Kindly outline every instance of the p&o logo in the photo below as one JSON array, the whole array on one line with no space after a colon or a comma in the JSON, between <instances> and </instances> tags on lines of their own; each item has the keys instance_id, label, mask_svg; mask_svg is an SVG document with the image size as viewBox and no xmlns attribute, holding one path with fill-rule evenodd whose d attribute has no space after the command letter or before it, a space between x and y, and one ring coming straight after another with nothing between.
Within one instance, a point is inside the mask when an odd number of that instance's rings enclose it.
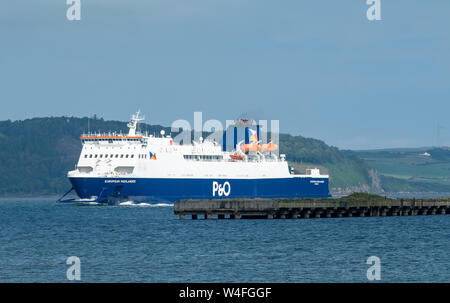
<instances>
[{"instance_id":1,"label":"p&o logo","mask_svg":"<svg viewBox=\"0 0 450 303\"><path fill-rule=\"evenodd\" d=\"M231 191L231 186L229 182L227 181L226 181L222 184L216 181L213 181L212 186L212 191L213 197L215 197L217 192L217 195L221 197L224 196L229 196L229 195Z\"/></svg>"}]
</instances>

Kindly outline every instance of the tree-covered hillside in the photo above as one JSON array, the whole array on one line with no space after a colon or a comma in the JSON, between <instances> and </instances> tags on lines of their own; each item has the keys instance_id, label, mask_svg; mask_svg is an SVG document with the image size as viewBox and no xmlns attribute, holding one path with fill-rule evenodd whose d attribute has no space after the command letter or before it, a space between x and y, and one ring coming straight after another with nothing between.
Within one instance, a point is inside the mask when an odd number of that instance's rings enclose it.
<instances>
[{"instance_id":1,"label":"tree-covered hillside","mask_svg":"<svg viewBox=\"0 0 450 303\"><path fill-rule=\"evenodd\" d=\"M126 122L106 121L102 119L76 118L72 117L52 117L50 118L36 118L19 121L0 121L0 195L20 195L59 194L71 187L66 178L67 171L73 169L77 161L81 148L79 137L83 132L92 131L120 131L127 132ZM352 155L345 154L335 147L330 147L320 140L282 134L280 138L281 152L286 154L288 160L298 173L307 168L318 167L330 174L330 190L335 191L369 191L377 188L376 174L363 161ZM140 129L147 130L151 133L159 133L160 129L170 130L161 126L153 126L142 124Z\"/></svg>"},{"instance_id":2,"label":"tree-covered hillside","mask_svg":"<svg viewBox=\"0 0 450 303\"><path fill-rule=\"evenodd\" d=\"M354 191L379 192L382 191L375 170L373 170L362 160L355 156L344 153L337 148L327 145L322 141L310 138L305 138L301 136L294 136L282 134L280 137L280 152L286 154L288 160L294 168L303 172L307 168L316 167L321 168L322 171L330 175L330 190L334 192L346 193Z\"/></svg>"},{"instance_id":3,"label":"tree-covered hillside","mask_svg":"<svg viewBox=\"0 0 450 303\"><path fill-rule=\"evenodd\" d=\"M35 118L22 121L0 121L0 195L45 194L57 194L69 189L70 185L65 176L68 171L74 168L81 150L81 144L79 138L82 133L88 131L88 124L91 131L114 131L118 130L127 131L126 122L106 121L99 119L78 118L68 117L53 117L51 118ZM149 132L159 132L162 126L146 126Z\"/></svg>"}]
</instances>

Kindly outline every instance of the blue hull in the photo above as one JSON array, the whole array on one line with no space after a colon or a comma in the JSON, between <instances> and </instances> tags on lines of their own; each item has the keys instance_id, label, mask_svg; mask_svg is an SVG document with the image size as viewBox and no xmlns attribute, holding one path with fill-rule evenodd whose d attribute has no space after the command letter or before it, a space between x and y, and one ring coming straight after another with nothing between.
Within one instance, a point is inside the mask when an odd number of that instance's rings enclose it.
<instances>
[{"instance_id":1,"label":"blue hull","mask_svg":"<svg viewBox=\"0 0 450 303\"><path fill-rule=\"evenodd\" d=\"M137 202L164 203L171 203L185 199L209 199L232 198L309 198L329 197L328 178L299 178L295 177L285 178L263 179L193 179L159 178L119 178L115 179L105 178L69 178L78 196L83 199L88 199L94 196L99 197L99 202L109 202L131 200Z\"/></svg>"}]
</instances>

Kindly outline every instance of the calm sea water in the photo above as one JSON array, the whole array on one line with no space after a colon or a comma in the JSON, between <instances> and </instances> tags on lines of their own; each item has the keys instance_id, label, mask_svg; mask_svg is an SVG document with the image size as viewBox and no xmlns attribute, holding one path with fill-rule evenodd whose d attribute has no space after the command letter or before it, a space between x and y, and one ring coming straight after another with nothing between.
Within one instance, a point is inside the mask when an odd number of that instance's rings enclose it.
<instances>
[{"instance_id":1,"label":"calm sea water","mask_svg":"<svg viewBox=\"0 0 450 303\"><path fill-rule=\"evenodd\" d=\"M450 282L450 215L403 217L382 217L285 220L180 220L173 213L173 207L129 206L105 206L89 207L56 204L53 199L36 199L0 199L0 282L67 282L66 273L69 266L65 263L69 256L78 256L81 261L81 280L88 282L366 282L367 259L370 255L381 258L381 280L385 282Z\"/></svg>"}]
</instances>

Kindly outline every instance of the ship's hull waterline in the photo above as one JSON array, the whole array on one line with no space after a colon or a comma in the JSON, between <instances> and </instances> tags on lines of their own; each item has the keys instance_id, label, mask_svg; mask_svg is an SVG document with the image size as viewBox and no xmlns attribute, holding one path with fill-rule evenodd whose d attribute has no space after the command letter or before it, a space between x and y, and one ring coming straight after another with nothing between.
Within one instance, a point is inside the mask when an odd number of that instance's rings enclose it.
<instances>
[{"instance_id":1,"label":"ship's hull waterline","mask_svg":"<svg viewBox=\"0 0 450 303\"><path fill-rule=\"evenodd\" d=\"M328 178L297 177L283 178L241 179L205 179L183 178L114 178L73 177L69 178L75 191L81 199L95 199L100 201L112 203L126 201L154 203L173 203L180 200L189 199L249 198L282 198L329 197Z\"/></svg>"}]
</instances>

